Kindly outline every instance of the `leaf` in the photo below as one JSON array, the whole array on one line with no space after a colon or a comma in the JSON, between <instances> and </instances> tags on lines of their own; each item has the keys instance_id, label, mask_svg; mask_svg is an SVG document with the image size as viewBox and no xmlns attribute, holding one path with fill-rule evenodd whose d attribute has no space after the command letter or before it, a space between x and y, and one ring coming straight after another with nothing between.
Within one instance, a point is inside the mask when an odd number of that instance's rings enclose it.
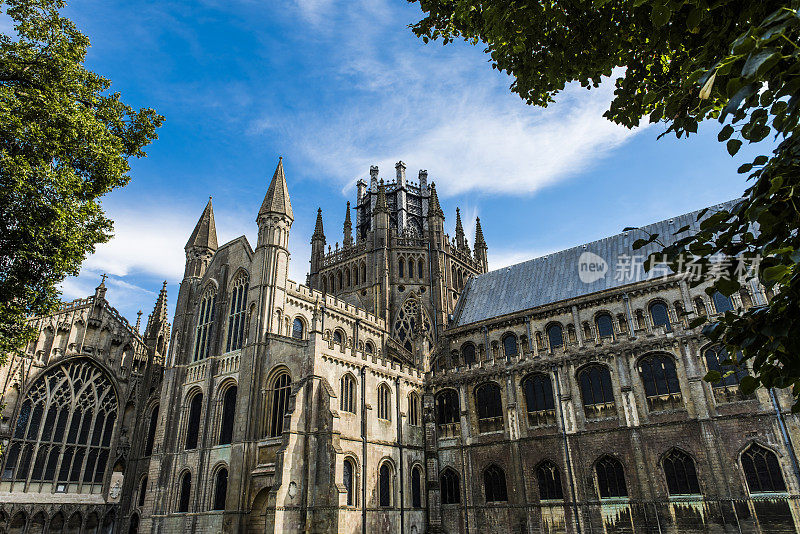
<instances>
[{"instance_id":1,"label":"leaf","mask_svg":"<svg viewBox=\"0 0 800 534\"><path fill-rule=\"evenodd\" d=\"M705 100L709 98L715 81L716 75L715 71L710 78L706 82L699 93L699 97L701 100Z\"/></svg>"},{"instance_id":2,"label":"leaf","mask_svg":"<svg viewBox=\"0 0 800 534\"><path fill-rule=\"evenodd\" d=\"M759 155L754 159L753 164L754 165L763 165L767 163L768 159L768 157L764 155Z\"/></svg>"},{"instance_id":3,"label":"leaf","mask_svg":"<svg viewBox=\"0 0 800 534\"><path fill-rule=\"evenodd\" d=\"M762 274L763 278L767 281L775 281L779 280L789 271L789 267L785 265L776 265L767 268L763 270Z\"/></svg>"},{"instance_id":4,"label":"leaf","mask_svg":"<svg viewBox=\"0 0 800 534\"><path fill-rule=\"evenodd\" d=\"M663 26L669 22L672 12L668 5L664 4L655 4L652 8L651 16L651 20L656 27L660 27Z\"/></svg>"},{"instance_id":5,"label":"leaf","mask_svg":"<svg viewBox=\"0 0 800 534\"><path fill-rule=\"evenodd\" d=\"M713 370L708 372L707 372L705 376L704 375L703 380L710 383L714 383L719 382L722 378L722 374L718 371Z\"/></svg>"},{"instance_id":6,"label":"leaf","mask_svg":"<svg viewBox=\"0 0 800 534\"><path fill-rule=\"evenodd\" d=\"M723 122L727 114L736 111L743 100L756 92L760 84L751 83L743 87L730 99L728 103L722 111L719 118L719 122Z\"/></svg>"},{"instance_id":7,"label":"leaf","mask_svg":"<svg viewBox=\"0 0 800 534\"><path fill-rule=\"evenodd\" d=\"M722 142L728 139L733 134L734 130L732 126L728 124L729 125L725 125L718 135L718 142Z\"/></svg>"},{"instance_id":8,"label":"leaf","mask_svg":"<svg viewBox=\"0 0 800 534\"><path fill-rule=\"evenodd\" d=\"M673 233L673 235L677 235L686 231L690 229L690 225L687 225L683 226Z\"/></svg>"},{"instance_id":9,"label":"leaf","mask_svg":"<svg viewBox=\"0 0 800 534\"><path fill-rule=\"evenodd\" d=\"M743 164L737 169L737 173L742 174L747 173L751 171L753 166L752 164Z\"/></svg>"},{"instance_id":10,"label":"leaf","mask_svg":"<svg viewBox=\"0 0 800 534\"><path fill-rule=\"evenodd\" d=\"M759 71L761 69L765 70L780 59L781 55L777 50L771 48L767 48L751 54L746 61L742 69L741 75L745 78L750 78L756 75Z\"/></svg>"},{"instance_id":11,"label":"leaf","mask_svg":"<svg viewBox=\"0 0 800 534\"><path fill-rule=\"evenodd\" d=\"M742 141L737 139L732 139L727 142L727 150L731 156L734 156L738 151L742 145Z\"/></svg>"},{"instance_id":12,"label":"leaf","mask_svg":"<svg viewBox=\"0 0 800 534\"><path fill-rule=\"evenodd\" d=\"M759 381L753 376L748 375L741 378L740 383L740 387L742 394L746 395L751 394L757 389L759 385Z\"/></svg>"}]
</instances>

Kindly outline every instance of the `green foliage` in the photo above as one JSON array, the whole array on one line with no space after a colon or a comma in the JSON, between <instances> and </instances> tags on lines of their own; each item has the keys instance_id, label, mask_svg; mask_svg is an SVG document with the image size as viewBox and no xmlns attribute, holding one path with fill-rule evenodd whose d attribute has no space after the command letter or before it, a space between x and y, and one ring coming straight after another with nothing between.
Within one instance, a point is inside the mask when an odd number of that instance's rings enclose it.
<instances>
[{"instance_id":1,"label":"green foliage","mask_svg":"<svg viewBox=\"0 0 800 534\"><path fill-rule=\"evenodd\" d=\"M711 338L727 346L730 355L742 352L742 360L750 360L756 376L746 382L746 389L758 387L792 387L796 402L793 409L800 412L800 338L793 333L800 331L800 147L797 136L800 113L800 0L556 0L533 2L522 0L418 0L427 17L411 27L424 41L441 39L446 43L458 38L485 44L493 67L509 73L514 79L511 89L532 105L547 106L570 81L591 89L621 66L625 72L615 81L615 96L604 116L627 127L636 127L643 118L666 124L666 132L680 137L696 133L699 121L715 118L723 125L718 137L733 157L744 143L757 143L771 136L779 143L769 156L761 155L738 169L751 175L741 203L731 210L713 214L702 223L700 232L663 249L675 267L681 254L701 255L705 264L712 255L760 255L763 259L757 280L776 294L768 305L728 314L703 330ZM740 289L735 277L717 283L715 288L727 296Z\"/></svg>"},{"instance_id":2,"label":"green foliage","mask_svg":"<svg viewBox=\"0 0 800 534\"><path fill-rule=\"evenodd\" d=\"M150 109L135 110L121 102L119 93L108 92L110 81L87 70L83 65L89 41L71 21L58 14L64 6L63 0L8 0L3 4L7 15L14 21L15 35L0 35L0 220L0 358L24 345L31 333L25 322L27 315L47 313L57 304L59 294L55 286L67 276L77 274L82 261L95 245L111 238L112 222L106 218L98 200L105 194L129 181L129 158L146 156L142 149L153 140L163 118Z\"/></svg>"}]
</instances>

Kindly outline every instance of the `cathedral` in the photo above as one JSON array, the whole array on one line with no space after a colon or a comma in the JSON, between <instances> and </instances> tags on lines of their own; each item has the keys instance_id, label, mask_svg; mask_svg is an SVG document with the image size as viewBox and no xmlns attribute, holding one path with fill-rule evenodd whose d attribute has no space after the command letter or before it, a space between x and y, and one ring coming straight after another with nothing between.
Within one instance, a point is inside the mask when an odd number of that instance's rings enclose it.
<instances>
[{"instance_id":1,"label":"cathedral","mask_svg":"<svg viewBox=\"0 0 800 534\"><path fill-rule=\"evenodd\" d=\"M49 315L29 318L38 335L0 368L0 533L400 533L790 533L800 525L800 476L794 448L800 433L789 390L761 390L746 396L738 388L747 366L730 367L726 353L689 325L692 319L765 304L773 296L754 281L731 298L690 284L680 272L654 276L634 261L621 273L612 268L620 259L649 253L656 245L635 252L633 244L645 231L668 242L696 229L713 210L690 213L490 272L480 219L469 241L456 208L454 237L444 233L445 214L426 170L410 180L401 161L391 179L383 179L375 165L358 185L354 206L347 202L340 244L330 245L319 209L311 242L310 268L305 283L288 280L289 240L294 217L283 163L279 160L255 220L258 230L256 244L242 236L220 246L210 199L185 246L186 263L173 317L168 317L166 281L145 324L128 322L107 300L104 280L89 297L66 303ZM702 380L707 371L720 371L723 377L713 384Z\"/></svg>"}]
</instances>

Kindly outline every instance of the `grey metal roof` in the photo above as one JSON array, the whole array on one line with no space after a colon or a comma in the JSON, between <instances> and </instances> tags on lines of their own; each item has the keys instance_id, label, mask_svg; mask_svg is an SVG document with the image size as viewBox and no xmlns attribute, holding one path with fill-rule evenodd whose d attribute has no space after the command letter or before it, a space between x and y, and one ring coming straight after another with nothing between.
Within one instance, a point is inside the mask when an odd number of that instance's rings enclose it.
<instances>
[{"instance_id":1,"label":"grey metal roof","mask_svg":"<svg viewBox=\"0 0 800 534\"><path fill-rule=\"evenodd\" d=\"M637 239L648 237L643 231L633 230L489 272L470 279L459 303L455 325L460 326L492 318L635 283L647 279L642 263L648 254L660 248L657 243L634 251L632 245ZM646 233L659 233L659 240L666 245L686 235L699 230L698 213L702 210L699 210L641 227ZM721 209L729 209L739 201L733 200L710 207L706 217ZM583 281L579 268L583 268L583 278L592 279L590 268L592 262L601 266L596 280ZM676 236L675 231L687 225L691 228ZM604 261L607 270L600 275ZM636 259L632 265L627 258ZM599 255L600 260L590 254Z\"/></svg>"}]
</instances>

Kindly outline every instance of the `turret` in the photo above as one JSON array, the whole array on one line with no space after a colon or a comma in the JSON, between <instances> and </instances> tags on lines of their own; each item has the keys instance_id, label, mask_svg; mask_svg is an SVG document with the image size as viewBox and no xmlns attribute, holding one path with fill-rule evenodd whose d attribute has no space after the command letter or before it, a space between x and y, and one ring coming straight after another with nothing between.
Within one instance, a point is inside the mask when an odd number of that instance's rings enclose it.
<instances>
[{"instance_id":1,"label":"turret","mask_svg":"<svg viewBox=\"0 0 800 534\"><path fill-rule=\"evenodd\" d=\"M261 307L265 312L256 337L251 339L261 339L264 333L280 333L278 310L283 310L285 306L289 256L288 245L289 234L293 220L293 212L290 201L282 159L280 158L256 219L258 226L258 237L254 260L255 269L262 271L253 273L251 279L263 281L252 287L251 291L262 298Z\"/></svg>"},{"instance_id":2,"label":"turret","mask_svg":"<svg viewBox=\"0 0 800 534\"><path fill-rule=\"evenodd\" d=\"M378 178L379 170L378 166L372 165L370 168L370 191L377 191L378 185Z\"/></svg>"},{"instance_id":3,"label":"turret","mask_svg":"<svg viewBox=\"0 0 800 534\"><path fill-rule=\"evenodd\" d=\"M474 253L475 259L482 267L483 273L488 272L488 258L487 254L488 248L484 239L479 217L476 217L475 242L474 240L475 248Z\"/></svg>"},{"instance_id":4,"label":"turret","mask_svg":"<svg viewBox=\"0 0 800 534\"><path fill-rule=\"evenodd\" d=\"M343 227L343 247L349 247L353 245L352 228L351 218L350 213L350 203L348 200L346 210L346 215Z\"/></svg>"},{"instance_id":5,"label":"turret","mask_svg":"<svg viewBox=\"0 0 800 534\"><path fill-rule=\"evenodd\" d=\"M216 231L211 196L200 218L185 247L186 257L186 262L184 279L191 278L201 278L218 247Z\"/></svg>"},{"instance_id":6,"label":"turret","mask_svg":"<svg viewBox=\"0 0 800 534\"><path fill-rule=\"evenodd\" d=\"M428 186L427 182L428 178L428 170L420 170L418 177L420 188L421 194L425 195L424 194Z\"/></svg>"},{"instance_id":7,"label":"turret","mask_svg":"<svg viewBox=\"0 0 800 534\"><path fill-rule=\"evenodd\" d=\"M378 190L376 202L373 212L373 227L375 231L376 246L384 246L388 245L389 227L389 212L386 194L386 188L382 179L378 186Z\"/></svg>"}]
</instances>

